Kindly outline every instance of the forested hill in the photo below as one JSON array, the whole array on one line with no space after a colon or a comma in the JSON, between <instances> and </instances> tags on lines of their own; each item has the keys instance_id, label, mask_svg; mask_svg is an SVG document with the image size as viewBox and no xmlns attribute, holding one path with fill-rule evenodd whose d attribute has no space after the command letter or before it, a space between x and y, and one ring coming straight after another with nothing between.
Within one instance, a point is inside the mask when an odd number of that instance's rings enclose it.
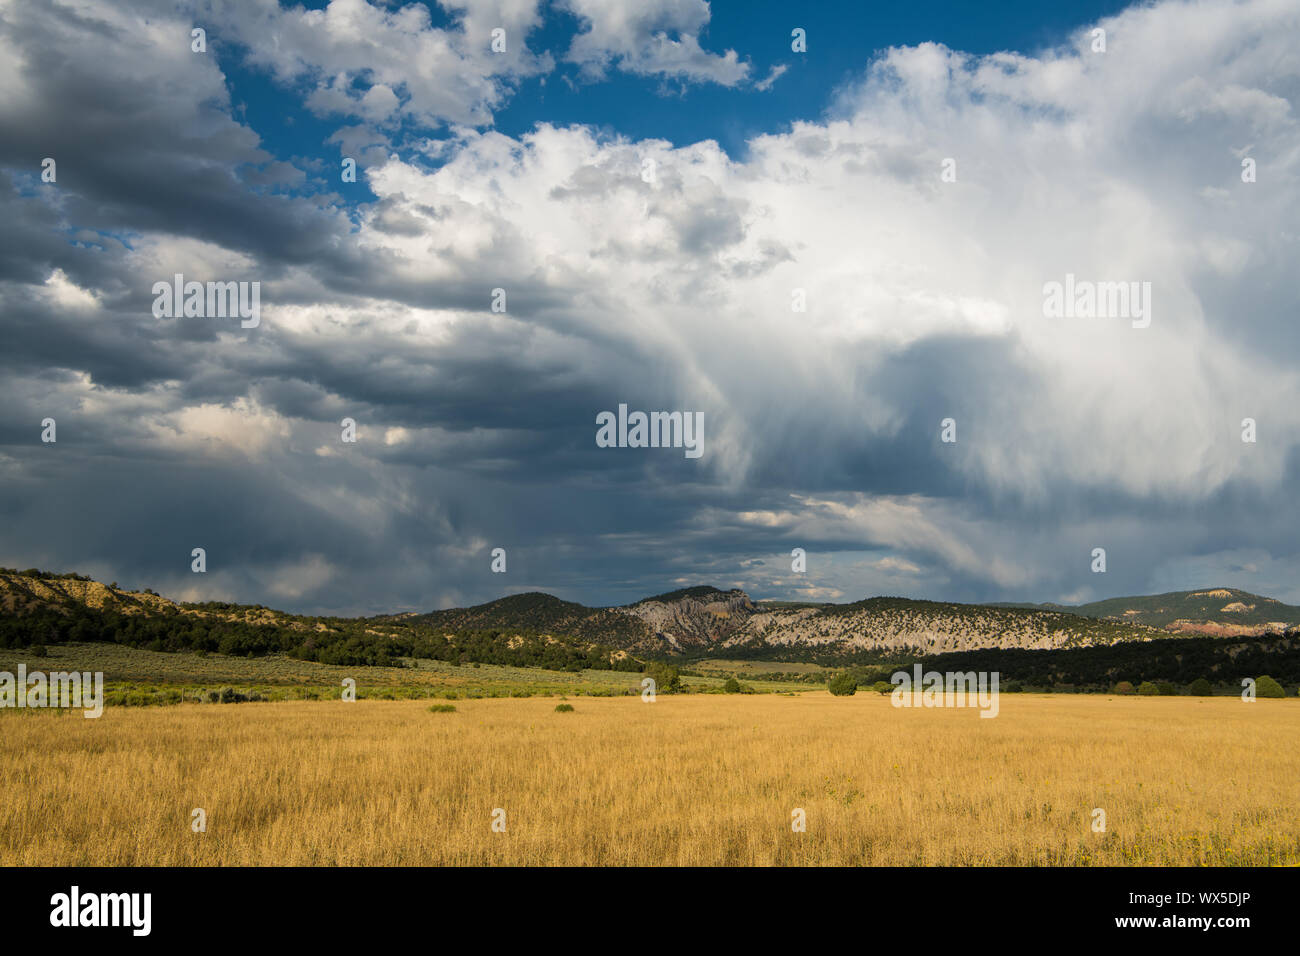
<instances>
[{"instance_id":1,"label":"forested hill","mask_svg":"<svg viewBox=\"0 0 1300 956\"><path fill-rule=\"evenodd\" d=\"M538 592L517 594L468 608L356 618L291 614L262 606L218 602L178 603L151 591L128 591L78 575L0 569L0 640L11 646L86 640L109 641L164 650L193 649L232 654L283 653L326 663L386 663L409 656L515 664L544 662L544 666L623 666L631 659L685 655L796 660L857 658L870 653L931 655L989 649L1047 650L1166 640L1178 633L1214 624L1225 637L1284 632L1292 621L1300 625L1300 609L1233 589L1219 589L1107 601L1078 607L975 605L880 596L843 605L753 601L744 591L698 586L667 592L625 606L594 608Z\"/></svg>"},{"instance_id":2,"label":"forested hill","mask_svg":"<svg viewBox=\"0 0 1300 956\"><path fill-rule=\"evenodd\" d=\"M1201 590L1172 592L1158 595L1114 598L1080 605L1034 604L998 605L1004 606L1069 613L1096 619L1144 625L1178 633L1236 636L1265 632L1280 633L1300 625L1300 608L1235 588L1209 588Z\"/></svg>"}]
</instances>

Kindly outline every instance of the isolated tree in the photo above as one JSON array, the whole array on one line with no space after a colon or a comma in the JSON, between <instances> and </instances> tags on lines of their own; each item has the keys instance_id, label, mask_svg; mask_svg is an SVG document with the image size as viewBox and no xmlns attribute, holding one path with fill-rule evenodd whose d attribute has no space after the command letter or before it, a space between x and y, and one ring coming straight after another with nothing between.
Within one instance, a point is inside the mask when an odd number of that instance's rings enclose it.
<instances>
[{"instance_id":1,"label":"isolated tree","mask_svg":"<svg viewBox=\"0 0 1300 956\"><path fill-rule=\"evenodd\" d=\"M647 663L644 669L644 674L655 681L655 689L657 693L671 693L679 691L682 686L679 670L672 665L659 661L652 661Z\"/></svg>"},{"instance_id":2,"label":"isolated tree","mask_svg":"<svg viewBox=\"0 0 1300 956\"><path fill-rule=\"evenodd\" d=\"M845 671L832 676L828 682L828 689L833 696L851 696L856 692L857 686L856 678L849 672Z\"/></svg>"},{"instance_id":3,"label":"isolated tree","mask_svg":"<svg viewBox=\"0 0 1300 956\"><path fill-rule=\"evenodd\" d=\"M731 694L740 693L741 689L740 685L736 678L734 677L729 677L723 686L724 693Z\"/></svg>"},{"instance_id":4,"label":"isolated tree","mask_svg":"<svg viewBox=\"0 0 1300 956\"><path fill-rule=\"evenodd\" d=\"M1285 693L1281 685L1275 680L1269 676L1262 676L1256 679L1256 696L1260 698L1281 698L1285 697Z\"/></svg>"},{"instance_id":5,"label":"isolated tree","mask_svg":"<svg viewBox=\"0 0 1300 956\"><path fill-rule=\"evenodd\" d=\"M1189 693L1193 696L1213 696L1213 691L1212 686L1206 678L1202 677L1192 682L1189 688Z\"/></svg>"}]
</instances>

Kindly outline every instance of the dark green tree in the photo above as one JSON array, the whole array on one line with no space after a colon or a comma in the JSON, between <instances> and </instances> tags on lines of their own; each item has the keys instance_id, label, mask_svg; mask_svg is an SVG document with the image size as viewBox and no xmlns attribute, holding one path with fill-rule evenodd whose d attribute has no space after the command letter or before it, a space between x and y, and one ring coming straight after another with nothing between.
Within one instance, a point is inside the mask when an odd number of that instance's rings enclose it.
<instances>
[{"instance_id":1,"label":"dark green tree","mask_svg":"<svg viewBox=\"0 0 1300 956\"><path fill-rule=\"evenodd\" d=\"M652 678L655 682L655 689L657 693L673 693L681 690L682 684L679 671L676 667L661 661L652 661L646 664L644 671L645 676Z\"/></svg>"},{"instance_id":2,"label":"dark green tree","mask_svg":"<svg viewBox=\"0 0 1300 956\"><path fill-rule=\"evenodd\" d=\"M833 696L850 696L856 693L857 681L851 672L845 671L833 675L828 682L828 689Z\"/></svg>"},{"instance_id":3,"label":"dark green tree","mask_svg":"<svg viewBox=\"0 0 1300 956\"><path fill-rule=\"evenodd\" d=\"M1281 685L1270 676L1262 676L1256 679L1256 696L1260 698L1281 698L1285 697L1285 693Z\"/></svg>"}]
</instances>

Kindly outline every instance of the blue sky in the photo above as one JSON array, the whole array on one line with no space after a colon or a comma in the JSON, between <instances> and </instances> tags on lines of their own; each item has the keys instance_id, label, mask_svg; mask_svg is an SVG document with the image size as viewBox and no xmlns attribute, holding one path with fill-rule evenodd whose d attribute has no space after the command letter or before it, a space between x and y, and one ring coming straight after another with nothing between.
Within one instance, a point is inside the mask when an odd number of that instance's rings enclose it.
<instances>
[{"instance_id":1,"label":"blue sky","mask_svg":"<svg viewBox=\"0 0 1300 956\"><path fill-rule=\"evenodd\" d=\"M712 51L738 50L760 79L779 66L787 69L768 90L612 73L598 80L583 76L577 65L560 62L552 73L522 79L493 116L491 127L516 138L540 123L583 125L631 139L664 139L678 146L713 139L732 157L743 158L751 136L785 130L794 121L819 119L832 104L837 90L859 79L866 62L890 47L933 42L976 54L1016 51L1030 53L1059 45L1074 29L1124 9L1121 1L1067 3L1011 2L999 5L994 16L984 4L957 2L872 3L828 2L795 7L777 0L741 3L712 2L703 44ZM339 152L326 141L338 130L337 118L321 118L304 107L299 90L271 80L263 70L245 67L243 47L220 51L232 99L269 151L281 158L312 157L333 165ZM526 45L533 51L551 51L559 60L582 25L575 14L547 6L543 22L527 34ZM434 3L423 4L434 27L454 29L458 18ZM805 30L810 53L791 52L791 32L796 26ZM410 136L446 135L447 131L414 124L405 131ZM374 199L363 187L343 195L346 202ZM326 9L326 2L310 2L306 9Z\"/></svg>"},{"instance_id":2,"label":"blue sky","mask_svg":"<svg viewBox=\"0 0 1300 956\"><path fill-rule=\"evenodd\" d=\"M948 600L1080 602L1118 595L1231 585L1300 604L1300 374L1293 369L1300 207L1300 8L1275 0L1084 4L846 4L706 3L701 0L447 0L447 7L343 0L307 8L262 0L76 0L58 20L31 4L0 2L0 383L0 565L71 570L189 600L233 600L311 612L372 613L466 605L532 589L591 604L615 604L701 582L746 589L753 597L845 601L880 594ZM156 316L153 287L180 272L190 281L257 283L261 307L252 327L225 315ZM597 417L619 408L703 416L703 452L601 445ZM1099 314L1052 315L1046 290L1076 280L1088 289L1149 289L1144 320L1117 298ZM192 548L207 549L208 571L190 573ZM790 51L792 28L807 30L807 53ZM341 181L342 158L357 159L357 183ZM58 420L57 443L39 440L45 418ZM509 553L507 573L490 570L496 547ZM207 30L207 50L191 51L193 28ZM506 30L506 52L489 49L494 28ZM807 551L807 571L791 568L794 547Z\"/></svg>"},{"instance_id":3,"label":"blue sky","mask_svg":"<svg viewBox=\"0 0 1300 956\"><path fill-rule=\"evenodd\" d=\"M560 71L578 82L575 87L552 78L527 80L496 120L496 127L516 137L538 122L603 126L634 139L661 138L680 145L713 138L732 156L743 157L750 136L781 130L794 121L817 119L831 103L835 90L858 79L867 60L889 47L934 42L977 54L1009 50L1029 52L1057 44L1076 27L1123 8L1121 2L1048 4L1029 2L999 4L993 16L986 4L945 2L889 3L820 3L797 6L775 0L758 0L752 3L715 3L706 36L709 50L741 50L761 78L779 65L789 68L767 91L655 82L618 74L601 83L582 84L572 66ZM563 50L576 22L571 16L558 15L529 40L544 49ZM806 29L811 55L791 52L791 29Z\"/></svg>"}]
</instances>

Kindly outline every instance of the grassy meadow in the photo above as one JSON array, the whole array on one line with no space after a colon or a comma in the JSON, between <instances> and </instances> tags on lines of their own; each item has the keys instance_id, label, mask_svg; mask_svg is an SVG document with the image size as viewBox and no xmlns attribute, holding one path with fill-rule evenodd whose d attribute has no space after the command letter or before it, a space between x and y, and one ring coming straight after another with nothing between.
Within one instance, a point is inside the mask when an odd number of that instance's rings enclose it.
<instances>
[{"instance_id":1,"label":"grassy meadow","mask_svg":"<svg viewBox=\"0 0 1300 956\"><path fill-rule=\"evenodd\" d=\"M1300 768L1300 705L1293 700L1003 694L999 717L982 720L974 709L894 709L887 698L869 692L841 698L814 691L799 695L662 695L652 704L636 697L569 697L573 713L556 713L554 697L459 699L453 712L430 712L429 700L321 700L110 708L97 721L49 710L0 712L0 864L9 865L768 865L1129 865L1264 865L1300 863L1300 819L1294 811ZM207 811L207 832L190 829L194 807ZM1093 808L1106 811L1106 833L1092 833ZM806 833L791 832L795 807L806 813ZM505 810L505 832L492 832L493 810Z\"/></svg>"},{"instance_id":2,"label":"grassy meadow","mask_svg":"<svg viewBox=\"0 0 1300 956\"><path fill-rule=\"evenodd\" d=\"M15 672L20 662L30 670L103 672L108 706L170 704L202 700L209 692L227 687L246 694L257 694L269 700L339 699L344 678L353 678L360 698L403 699L436 697L465 698L576 694L598 696L639 695L642 673L600 670L570 672L483 664L453 664L437 660L411 659L408 667L336 666L278 656L247 658L215 654L158 652L106 643L74 643L50 646L45 657L35 657L26 649L0 649L0 671ZM728 674L720 673L708 676L681 678L689 690L719 689ZM808 691L807 684L765 681L753 688L760 692Z\"/></svg>"}]
</instances>

